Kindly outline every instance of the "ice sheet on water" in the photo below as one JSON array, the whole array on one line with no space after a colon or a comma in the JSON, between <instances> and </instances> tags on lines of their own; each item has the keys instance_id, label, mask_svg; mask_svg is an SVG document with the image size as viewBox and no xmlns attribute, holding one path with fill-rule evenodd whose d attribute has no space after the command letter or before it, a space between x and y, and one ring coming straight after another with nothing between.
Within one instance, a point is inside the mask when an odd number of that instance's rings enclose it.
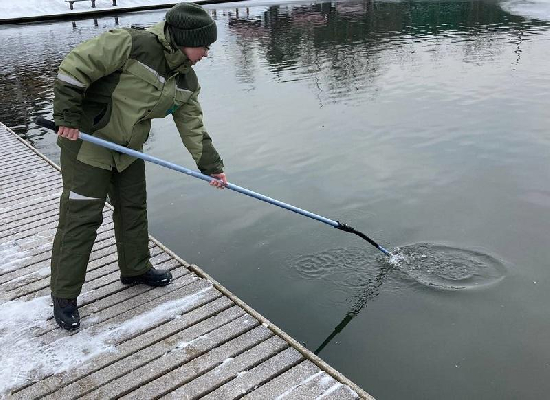
<instances>
[{"instance_id":1,"label":"ice sheet on water","mask_svg":"<svg viewBox=\"0 0 550 400\"><path fill-rule=\"evenodd\" d=\"M507 0L502 2L501 3L501 7L506 11L512 14L521 16L526 18L543 20L550 21L550 1L546 0Z\"/></svg>"},{"instance_id":2,"label":"ice sheet on water","mask_svg":"<svg viewBox=\"0 0 550 400\"><path fill-rule=\"evenodd\" d=\"M34 333L50 326L46 320L52 315L51 301L48 295L28 301L10 301L0 305L0 366L0 398L7 395L8 391L21 385L30 379L37 380L45 376L70 370L103 353L116 350L114 344L119 339L156 325L161 320L183 313L200 300L207 291L214 289L210 286L192 294L160 305L148 312L137 316L119 325L85 328L85 323L89 323L93 319L83 320L83 328L75 334L68 334L48 344Z\"/></svg>"}]
</instances>

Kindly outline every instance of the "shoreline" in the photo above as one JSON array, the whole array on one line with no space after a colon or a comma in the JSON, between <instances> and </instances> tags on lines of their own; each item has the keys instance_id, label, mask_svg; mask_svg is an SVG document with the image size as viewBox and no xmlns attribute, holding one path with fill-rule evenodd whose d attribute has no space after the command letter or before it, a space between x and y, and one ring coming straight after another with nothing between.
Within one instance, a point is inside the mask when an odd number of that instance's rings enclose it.
<instances>
[{"instance_id":1,"label":"shoreline","mask_svg":"<svg viewBox=\"0 0 550 400\"><path fill-rule=\"evenodd\" d=\"M110 8L91 9L80 12L70 12L59 14L47 14L34 16L30 16L7 18L0 18L0 25L19 24L23 24L33 22L38 22L58 20L78 20L96 17L97 16L113 15L131 12L169 8L181 2L177 1L159 4L141 5L137 6L125 7L114 6ZM233 0L229 1L225 0L200 0L198 1L193 1L193 3L204 5L239 2L243 0Z\"/></svg>"}]
</instances>

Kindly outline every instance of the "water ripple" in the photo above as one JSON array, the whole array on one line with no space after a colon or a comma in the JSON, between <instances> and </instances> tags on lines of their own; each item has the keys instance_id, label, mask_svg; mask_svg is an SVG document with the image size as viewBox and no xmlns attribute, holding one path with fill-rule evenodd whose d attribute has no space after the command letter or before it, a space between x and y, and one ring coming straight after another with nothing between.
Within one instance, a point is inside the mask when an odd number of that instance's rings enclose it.
<instances>
[{"instance_id":1,"label":"water ripple","mask_svg":"<svg viewBox=\"0 0 550 400\"><path fill-rule=\"evenodd\" d=\"M453 290L460 289L478 288L499 282L506 276L507 270L502 262L490 255L472 250L428 243L418 243L397 248L390 262L400 271L404 273L413 280L425 286L432 288Z\"/></svg>"}]
</instances>

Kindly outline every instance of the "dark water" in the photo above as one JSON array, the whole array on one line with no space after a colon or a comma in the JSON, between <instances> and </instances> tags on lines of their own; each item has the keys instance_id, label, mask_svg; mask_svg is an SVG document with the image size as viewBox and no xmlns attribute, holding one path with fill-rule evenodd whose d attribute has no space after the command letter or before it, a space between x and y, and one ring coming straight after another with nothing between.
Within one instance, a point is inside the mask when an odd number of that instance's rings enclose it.
<instances>
[{"instance_id":1,"label":"dark water","mask_svg":"<svg viewBox=\"0 0 550 400\"><path fill-rule=\"evenodd\" d=\"M379 399L543 399L550 393L550 242L547 235L550 224L550 31L541 2L451 1L386 2L366 1L227 8L213 7L221 35L209 58L198 65L206 125L225 161L230 181L351 225L392 249L399 247L400 263L388 264L378 252L360 239L319 223L230 192L215 191L201 182L148 166L150 232L188 261L198 264L236 294ZM0 27L0 119L56 161L58 154L52 135L34 126L32 117L51 114L52 84L59 62L72 46L116 25L114 17L96 20ZM193 168L171 121L155 121L147 152ZM164 11L120 15L118 25L152 24L164 17Z\"/></svg>"}]
</instances>

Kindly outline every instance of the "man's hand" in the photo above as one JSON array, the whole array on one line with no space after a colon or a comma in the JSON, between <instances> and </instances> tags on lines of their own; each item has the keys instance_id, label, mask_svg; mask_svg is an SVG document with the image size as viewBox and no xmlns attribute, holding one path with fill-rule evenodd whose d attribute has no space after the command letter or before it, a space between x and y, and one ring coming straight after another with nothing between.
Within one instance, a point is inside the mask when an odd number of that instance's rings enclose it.
<instances>
[{"instance_id":1,"label":"man's hand","mask_svg":"<svg viewBox=\"0 0 550 400\"><path fill-rule=\"evenodd\" d=\"M66 127L64 126L60 126L58 130L58 136L60 136L66 138L70 140L77 140L79 137L79 129Z\"/></svg>"},{"instance_id":2,"label":"man's hand","mask_svg":"<svg viewBox=\"0 0 550 400\"><path fill-rule=\"evenodd\" d=\"M215 178L215 179L210 182L210 185L220 189L224 189L224 188L227 183L227 181L225 173L221 173L219 174L211 174L211 176Z\"/></svg>"}]
</instances>

